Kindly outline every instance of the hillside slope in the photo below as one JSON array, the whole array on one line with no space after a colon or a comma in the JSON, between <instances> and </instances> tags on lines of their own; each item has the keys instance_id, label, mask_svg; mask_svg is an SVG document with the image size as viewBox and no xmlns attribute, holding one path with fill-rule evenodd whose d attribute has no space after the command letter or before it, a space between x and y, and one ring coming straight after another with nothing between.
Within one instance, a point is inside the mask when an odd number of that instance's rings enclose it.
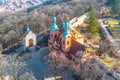
<instances>
[{"instance_id":1,"label":"hillside slope","mask_svg":"<svg viewBox=\"0 0 120 80\"><path fill-rule=\"evenodd\" d=\"M56 12L57 20L57 24L60 25L61 25L61 23L65 21L65 16L68 15L72 18L78 16L79 16L84 13L88 11L90 4L93 4L98 12L100 8L103 4L104 6L105 1L103 0L51 0L51 2L48 2L45 4L36 8L29 12L26 11L28 10L19 11L21 12L11 13L1 13L0 18L0 43L3 44L4 47L11 46L13 46L14 43L22 40L22 39L26 25L30 26L30 29L37 34L38 34L42 31L43 32L50 28L51 24L51 19L54 9Z\"/></svg>"}]
</instances>

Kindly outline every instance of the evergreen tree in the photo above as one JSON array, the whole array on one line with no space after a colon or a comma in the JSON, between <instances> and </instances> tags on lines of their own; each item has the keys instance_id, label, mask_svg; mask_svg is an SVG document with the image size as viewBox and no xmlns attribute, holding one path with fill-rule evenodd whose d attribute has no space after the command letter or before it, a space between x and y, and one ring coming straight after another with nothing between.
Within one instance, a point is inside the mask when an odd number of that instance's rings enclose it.
<instances>
[{"instance_id":1,"label":"evergreen tree","mask_svg":"<svg viewBox=\"0 0 120 80\"><path fill-rule=\"evenodd\" d=\"M107 3L108 6L111 7L111 13L117 15L115 16L120 17L120 0L108 0Z\"/></svg>"},{"instance_id":2,"label":"evergreen tree","mask_svg":"<svg viewBox=\"0 0 120 80\"><path fill-rule=\"evenodd\" d=\"M98 23L96 17L95 11L93 5L91 5L90 8L89 17L89 21L88 32L92 34L93 35L97 35L99 30L98 25Z\"/></svg>"}]
</instances>

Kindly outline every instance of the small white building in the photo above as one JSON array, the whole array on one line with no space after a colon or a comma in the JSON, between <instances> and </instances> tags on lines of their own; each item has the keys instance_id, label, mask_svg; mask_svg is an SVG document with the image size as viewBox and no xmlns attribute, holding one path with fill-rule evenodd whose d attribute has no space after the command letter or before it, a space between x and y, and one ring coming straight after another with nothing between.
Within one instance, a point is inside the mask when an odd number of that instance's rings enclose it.
<instances>
[{"instance_id":1,"label":"small white building","mask_svg":"<svg viewBox=\"0 0 120 80\"><path fill-rule=\"evenodd\" d=\"M28 26L27 25L26 30L24 34L23 43L25 47L29 47L37 45L36 44L36 37L35 33L34 33L30 30Z\"/></svg>"}]
</instances>

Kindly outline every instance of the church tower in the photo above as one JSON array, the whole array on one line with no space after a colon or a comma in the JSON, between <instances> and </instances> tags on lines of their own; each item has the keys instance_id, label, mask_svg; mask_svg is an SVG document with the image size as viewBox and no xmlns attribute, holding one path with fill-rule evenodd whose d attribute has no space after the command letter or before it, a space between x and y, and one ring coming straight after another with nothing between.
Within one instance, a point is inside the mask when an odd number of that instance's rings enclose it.
<instances>
[{"instance_id":1,"label":"church tower","mask_svg":"<svg viewBox=\"0 0 120 80\"><path fill-rule=\"evenodd\" d=\"M52 19L52 25L50 31L50 39L54 41L58 36L59 30L58 26L56 24L56 19L55 14Z\"/></svg>"},{"instance_id":2,"label":"church tower","mask_svg":"<svg viewBox=\"0 0 120 80\"><path fill-rule=\"evenodd\" d=\"M52 25L50 29L50 33L49 46L49 50L51 50L52 45L51 44L55 45L55 43L56 43L59 36L59 29L56 23L56 18L54 13L54 16L52 18Z\"/></svg>"},{"instance_id":3,"label":"church tower","mask_svg":"<svg viewBox=\"0 0 120 80\"><path fill-rule=\"evenodd\" d=\"M70 25L69 20L67 20L65 24L64 22L64 26L62 27L64 27L64 31L61 35L61 48L63 52L69 52L71 47L71 43L72 45L71 40L71 35L69 29L71 27L71 23Z\"/></svg>"}]
</instances>

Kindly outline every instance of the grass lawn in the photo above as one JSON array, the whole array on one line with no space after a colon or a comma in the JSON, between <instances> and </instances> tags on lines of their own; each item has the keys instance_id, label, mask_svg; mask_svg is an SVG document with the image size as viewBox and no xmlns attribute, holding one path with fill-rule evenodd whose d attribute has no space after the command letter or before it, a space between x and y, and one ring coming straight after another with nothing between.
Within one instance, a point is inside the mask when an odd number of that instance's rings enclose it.
<instances>
[{"instance_id":1,"label":"grass lawn","mask_svg":"<svg viewBox=\"0 0 120 80\"><path fill-rule=\"evenodd\" d=\"M115 64L115 59L110 57L109 57L107 54L105 58L103 58L98 56L101 61L110 67L113 67L116 63Z\"/></svg>"},{"instance_id":2,"label":"grass lawn","mask_svg":"<svg viewBox=\"0 0 120 80\"><path fill-rule=\"evenodd\" d=\"M120 27L108 27L108 28L110 31L114 39L120 39Z\"/></svg>"},{"instance_id":3,"label":"grass lawn","mask_svg":"<svg viewBox=\"0 0 120 80\"><path fill-rule=\"evenodd\" d=\"M105 64L115 70L118 74L119 75L120 75L120 71L119 64L120 66L119 59L117 58L112 58L107 55L105 58L98 56L96 56L100 58L99 59ZM117 59L118 62L116 62Z\"/></svg>"}]
</instances>

